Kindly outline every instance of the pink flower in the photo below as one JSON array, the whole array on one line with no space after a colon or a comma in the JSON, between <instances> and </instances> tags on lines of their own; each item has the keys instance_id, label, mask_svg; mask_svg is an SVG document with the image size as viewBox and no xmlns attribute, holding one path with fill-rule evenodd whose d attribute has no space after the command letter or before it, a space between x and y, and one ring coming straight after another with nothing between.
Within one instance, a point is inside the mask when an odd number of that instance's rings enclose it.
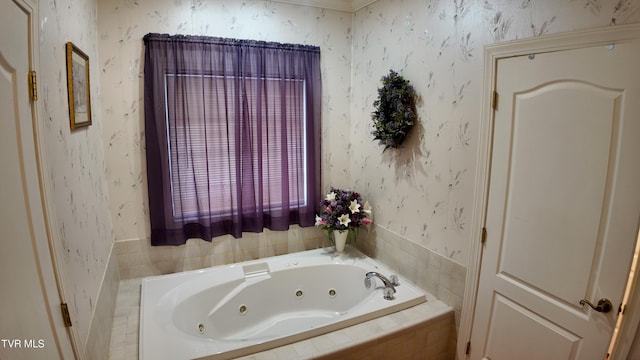
<instances>
[{"instance_id":1,"label":"pink flower","mask_svg":"<svg viewBox=\"0 0 640 360\"><path fill-rule=\"evenodd\" d=\"M324 219L316 215L315 220L315 226L319 226L326 225L327 223L326 219Z\"/></svg>"},{"instance_id":2,"label":"pink flower","mask_svg":"<svg viewBox=\"0 0 640 360\"><path fill-rule=\"evenodd\" d=\"M369 226L372 222L371 219L367 218L363 218L362 221L362 222L365 226Z\"/></svg>"}]
</instances>

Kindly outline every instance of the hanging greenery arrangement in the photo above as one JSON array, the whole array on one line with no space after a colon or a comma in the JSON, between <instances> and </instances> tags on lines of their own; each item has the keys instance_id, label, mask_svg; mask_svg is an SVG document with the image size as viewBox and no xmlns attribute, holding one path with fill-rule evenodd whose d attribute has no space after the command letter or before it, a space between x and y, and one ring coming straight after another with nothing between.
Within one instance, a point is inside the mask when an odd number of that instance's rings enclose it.
<instances>
[{"instance_id":1,"label":"hanging greenery arrangement","mask_svg":"<svg viewBox=\"0 0 640 360\"><path fill-rule=\"evenodd\" d=\"M412 85L395 71L390 70L389 74L381 78L382 83L382 87L378 89L378 99L373 103L375 110L372 114L372 119L374 123L374 140L378 140L380 144L385 146L383 151L389 148L398 148L404 141L417 118L415 106L416 100L416 92Z\"/></svg>"}]
</instances>

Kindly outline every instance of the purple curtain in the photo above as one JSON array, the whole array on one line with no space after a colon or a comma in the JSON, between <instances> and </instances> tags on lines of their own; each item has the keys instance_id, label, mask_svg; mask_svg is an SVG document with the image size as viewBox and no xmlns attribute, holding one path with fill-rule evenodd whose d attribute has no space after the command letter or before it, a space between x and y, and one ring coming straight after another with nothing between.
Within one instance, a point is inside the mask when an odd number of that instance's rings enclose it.
<instances>
[{"instance_id":1,"label":"purple curtain","mask_svg":"<svg viewBox=\"0 0 640 360\"><path fill-rule=\"evenodd\" d=\"M315 209L320 191L320 126L321 106L320 48L312 46L194 36L147 34L144 38L145 46L144 87L146 151L152 245L183 245L188 238L199 238L209 241L214 237L225 234L241 237L242 232L260 232L265 228L284 231L292 224L314 226Z\"/></svg>"}]
</instances>

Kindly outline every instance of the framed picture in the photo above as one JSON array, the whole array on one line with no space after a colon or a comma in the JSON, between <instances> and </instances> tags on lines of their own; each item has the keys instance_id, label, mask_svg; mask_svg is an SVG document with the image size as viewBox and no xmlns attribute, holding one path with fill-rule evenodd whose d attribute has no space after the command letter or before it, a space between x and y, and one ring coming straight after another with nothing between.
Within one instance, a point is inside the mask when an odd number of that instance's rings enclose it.
<instances>
[{"instance_id":1,"label":"framed picture","mask_svg":"<svg viewBox=\"0 0 640 360\"><path fill-rule=\"evenodd\" d=\"M70 124L71 130L92 125L90 94L89 63L89 57L71 42L66 42L66 49L67 77Z\"/></svg>"}]
</instances>

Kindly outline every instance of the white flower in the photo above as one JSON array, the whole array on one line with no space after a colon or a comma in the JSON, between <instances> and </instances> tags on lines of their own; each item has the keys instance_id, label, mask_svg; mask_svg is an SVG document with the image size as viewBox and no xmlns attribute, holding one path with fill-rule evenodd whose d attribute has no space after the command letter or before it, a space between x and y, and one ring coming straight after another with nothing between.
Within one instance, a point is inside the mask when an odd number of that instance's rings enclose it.
<instances>
[{"instance_id":1,"label":"white flower","mask_svg":"<svg viewBox=\"0 0 640 360\"><path fill-rule=\"evenodd\" d=\"M347 214L342 214L338 219L341 225L348 226L348 225L351 221L351 220Z\"/></svg>"},{"instance_id":2,"label":"white flower","mask_svg":"<svg viewBox=\"0 0 640 360\"><path fill-rule=\"evenodd\" d=\"M334 192L332 192L328 194L327 195L325 199L328 201L334 201L336 198L336 193Z\"/></svg>"},{"instance_id":3,"label":"white flower","mask_svg":"<svg viewBox=\"0 0 640 360\"><path fill-rule=\"evenodd\" d=\"M370 215L372 211L371 207L368 201L366 201L364 205L363 210L366 214Z\"/></svg>"},{"instance_id":4,"label":"white flower","mask_svg":"<svg viewBox=\"0 0 640 360\"><path fill-rule=\"evenodd\" d=\"M352 200L350 204L349 208L352 214L353 213L358 213L359 211L360 206L357 201L358 200Z\"/></svg>"}]
</instances>

